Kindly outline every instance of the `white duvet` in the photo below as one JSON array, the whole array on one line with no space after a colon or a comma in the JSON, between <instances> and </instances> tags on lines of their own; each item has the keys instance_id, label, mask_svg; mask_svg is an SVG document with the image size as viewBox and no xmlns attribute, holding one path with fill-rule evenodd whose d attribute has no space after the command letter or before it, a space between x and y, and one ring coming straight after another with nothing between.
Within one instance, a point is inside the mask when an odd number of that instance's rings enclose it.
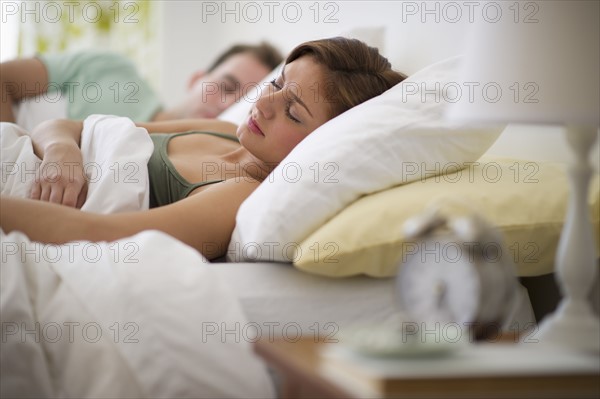
<instances>
[{"instance_id":1,"label":"white duvet","mask_svg":"<svg viewBox=\"0 0 600 399\"><path fill-rule=\"evenodd\" d=\"M250 343L256 338L235 297L228 287L195 250L163 233L149 230L129 238L110 243L77 242L59 246L33 243L20 233L1 234L0 302L1 336L0 367L0 397L273 397L273 388L264 366L254 354ZM91 180L84 210L103 213L148 208L146 163L153 146L145 130L136 127L126 118L94 116L86 119L82 140L83 161L92 165L88 170L90 174L100 171L100 178ZM34 176L30 171L40 162L32 152L29 138L14 124L1 124L2 174L1 191L3 195L26 196Z\"/></svg>"}]
</instances>

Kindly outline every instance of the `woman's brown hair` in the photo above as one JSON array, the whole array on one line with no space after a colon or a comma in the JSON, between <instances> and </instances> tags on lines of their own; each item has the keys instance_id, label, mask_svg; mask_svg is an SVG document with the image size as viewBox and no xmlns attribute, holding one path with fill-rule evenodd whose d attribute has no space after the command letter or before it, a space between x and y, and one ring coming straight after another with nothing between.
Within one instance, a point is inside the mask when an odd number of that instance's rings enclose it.
<instances>
[{"instance_id":1,"label":"woman's brown hair","mask_svg":"<svg viewBox=\"0 0 600 399\"><path fill-rule=\"evenodd\" d=\"M294 49L286 59L286 64L306 55L312 56L316 62L326 67L324 87L325 99L331 107L332 118L357 105L384 92L405 79L406 75L393 70L389 61L379 53L377 48L371 47L356 39L350 39L342 37L336 37L312 41L301 44Z\"/></svg>"}]
</instances>

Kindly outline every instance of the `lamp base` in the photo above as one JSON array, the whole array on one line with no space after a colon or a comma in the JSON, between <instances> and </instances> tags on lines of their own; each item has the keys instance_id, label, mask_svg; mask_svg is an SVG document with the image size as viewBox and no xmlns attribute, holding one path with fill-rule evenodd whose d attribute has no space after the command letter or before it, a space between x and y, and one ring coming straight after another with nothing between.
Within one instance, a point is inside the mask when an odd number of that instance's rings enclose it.
<instances>
[{"instance_id":1,"label":"lamp base","mask_svg":"<svg viewBox=\"0 0 600 399\"><path fill-rule=\"evenodd\" d=\"M561 303L556 311L551 315L543 319L539 327L539 331L538 335L540 343L547 344L572 350L589 353L600 354L600 319L593 311L588 303L583 300L566 300Z\"/></svg>"},{"instance_id":2,"label":"lamp base","mask_svg":"<svg viewBox=\"0 0 600 399\"><path fill-rule=\"evenodd\" d=\"M575 155L575 162L569 169L571 194L564 226L559 243L556 260L556 275L563 298L555 313L541 322L539 334L540 343L546 343L574 350L600 354L600 319L593 311L588 300L590 290L597 278L597 272L595 248L596 247L587 200L590 178L593 172L588 160L590 151L596 139L598 128L570 126L566 129L567 141Z\"/></svg>"}]
</instances>

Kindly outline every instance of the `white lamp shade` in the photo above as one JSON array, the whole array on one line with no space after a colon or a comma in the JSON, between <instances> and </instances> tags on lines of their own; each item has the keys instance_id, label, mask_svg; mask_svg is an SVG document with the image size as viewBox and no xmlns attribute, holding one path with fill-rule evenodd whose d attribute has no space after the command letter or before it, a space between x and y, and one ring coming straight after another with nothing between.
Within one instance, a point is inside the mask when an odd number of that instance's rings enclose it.
<instances>
[{"instance_id":1,"label":"white lamp shade","mask_svg":"<svg viewBox=\"0 0 600 399\"><path fill-rule=\"evenodd\" d=\"M521 14L518 18L515 13L507 13L496 23L482 21L474 25L468 41L464 67L460 84L463 89L460 98L449 111L448 118L455 120L478 122L497 122L571 124L595 126L600 125L600 10L598 1L538 1L535 8L531 8L525 12L524 3L520 2Z\"/></svg>"}]
</instances>

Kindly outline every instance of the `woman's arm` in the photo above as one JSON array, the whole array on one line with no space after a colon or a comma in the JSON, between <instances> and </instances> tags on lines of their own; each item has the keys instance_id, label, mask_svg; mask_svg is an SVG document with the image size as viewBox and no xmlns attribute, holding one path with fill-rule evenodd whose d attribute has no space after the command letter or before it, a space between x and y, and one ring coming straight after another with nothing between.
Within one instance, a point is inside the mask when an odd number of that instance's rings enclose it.
<instances>
[{"instance_id":1,"label":"woman's arm","mask_svg":"<svg viewBox=\"0 0 600 399\"><path fill-rule=\"evenodd\" d=\"M82 155L80 149L80 142L83 123L79 121L63 120L50 120L42 123L32 130L30 134L35 154L42 159L37 175L30 194L30 198L80 208L84 203L87 193L87 184L85 175Z\"/></svg>"},{"instance_id":2,"label":"woman's arm","mask_svg":"<svg viewBox=\"0 0 600 399\"><path fill-rule=\"evenodd\" d=\"M87 192L87 185L83 171L83 162L80 149L80 142L84 122L60 119L47 121L40 124L30 133L35 154L43 160L35 183L30 194L31 198L79 208L83 205ZM236 125L227 122L209 119L185 120L143 123L136 123L137 126L145 128L151 133L155 132L172 133L194 130L206 130L235 135Z\"/></svg>"},{"instance_id":3,"label":"woman's arm","mask_svg":"<svg viewBox=\"0 0 600 399\"><path fill-rule=\"evenodd\" d=\"M80 148L81 136L84 122L80 121L61 119L56 119L43 122L39 125L30 133L33 143L35 153L39 158L43 159L48 149L52 147L76 146ZM215 119L183 119L183 120L137 123L136 126L145 128L150 133L174 133L183 132L191 130L202 130L230 134L234 135L237 129L236 125L231 123Z\"/></svg>"},{"instance_id":4,"label":"woman's arm","mask_svg":"<svg viewBox=\"0 0 600 399\"><path fill-rule=\"evenodd\" d=\"M67 147L79 149L83 127L83 122L79 121L62 119L55 119L42 122L38 125L29 133L32 140L34 152L40 159L44 159L49 149Z\"/></svg>"},{"instance_id":5,"label":"woman's arm","mask_svg":"<svg viewBox=\"0 0 600 399\"><path fill-rule=\"evenodd\" d=\"M247 179L230 179L206 190L170 205L142 212L136 212L108 215L103 215L77 211L75 209L42 202L1 197L2 201L0 208L0 225L6 233L15 230L21 231L34 241L59 244L77 240L102 241L111 241L127 237L145 230L153 229L162 231L195 248L205 256L210 259L225 255L235 224L235 217L240 204L259 186L258 182Z\"/></svg>"},{"instance_id":6,"label":"woman's arm","mask_svg":"<svg viewBox=\"0 0 600 399\"><path fill-rule=\"evenodd\" d=\"M30 135L32 139L35 154L42 160L49 148L56 147L72 146L80 147L81 137L84 122L80 121L61 119L56 119L43 122L34 128ZM203 130L231 134L235 134L237 126L231 123L214 119L187 119L185 120L139 123L136 123L136 126L145 128L149 133L174 133L183 132L191 130Z\"/></svg>"}]
</instances>

